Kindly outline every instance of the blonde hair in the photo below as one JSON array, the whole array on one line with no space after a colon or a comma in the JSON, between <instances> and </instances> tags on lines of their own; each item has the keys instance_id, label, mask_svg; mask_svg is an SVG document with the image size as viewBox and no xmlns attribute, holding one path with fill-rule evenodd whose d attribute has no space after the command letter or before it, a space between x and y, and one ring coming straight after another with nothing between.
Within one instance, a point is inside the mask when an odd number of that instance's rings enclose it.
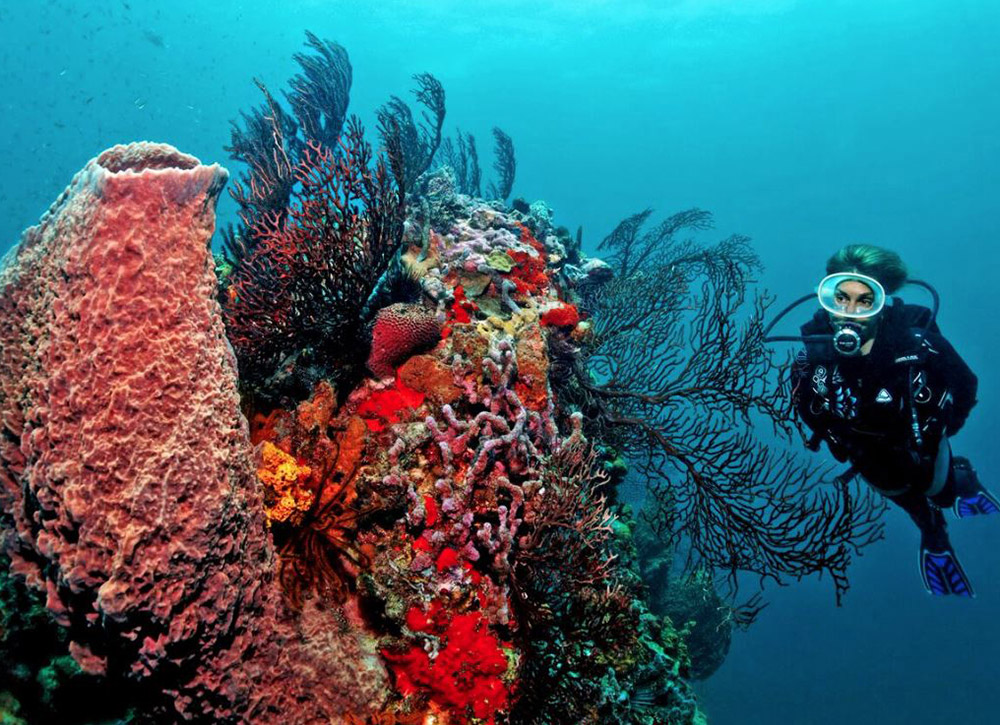
<instances>
[{"instance_id":1,"label":"blonde hair","mask_svg":"<svg viewBox=\"0 0 1000 725\"><path fill-rule=\"evenodd\" d=\"M908 269L897 252L873 245L861 244L852 244L844 247L828 259L826 266L827 275L842 272L857 272L874 278L881 283L887 294L892 294L899 290L908 280Z\"/></svg>"}]
</instances>

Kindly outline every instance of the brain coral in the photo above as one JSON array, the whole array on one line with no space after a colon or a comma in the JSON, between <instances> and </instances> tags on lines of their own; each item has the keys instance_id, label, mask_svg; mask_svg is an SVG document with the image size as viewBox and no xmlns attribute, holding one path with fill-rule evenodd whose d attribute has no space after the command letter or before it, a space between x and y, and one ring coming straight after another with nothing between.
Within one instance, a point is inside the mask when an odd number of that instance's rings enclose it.
<instances>
[{"instance_id":1,"label":"brain coral","mask_svg":"<svg viewBox=\"0 0 1000 725\"><path fill-rule=\"evenodd\" d=\"M433 311L417 304L395 303L378 311L373 329L371 350L367 364L372 373L380 378L391 377L394 373L396 368L414 353L433 346L440 339L442 326Z\"/></svg>"}]
</instances>

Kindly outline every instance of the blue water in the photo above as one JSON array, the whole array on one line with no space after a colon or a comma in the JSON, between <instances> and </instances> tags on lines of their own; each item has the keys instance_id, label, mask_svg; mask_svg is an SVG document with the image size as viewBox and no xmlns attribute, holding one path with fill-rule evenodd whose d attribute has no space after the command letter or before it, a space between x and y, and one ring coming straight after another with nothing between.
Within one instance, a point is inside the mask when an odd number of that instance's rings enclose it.
<instances>
[{"instance_id":1,"label":"blue water","mask_svg":"<svg viewBox=\"0 0 1000 725\"><path fill-rule=\"evenodd\" d=\"M955 449L971 457L984 480L1000 489L1000 449L994 442L1000 395L996 278L1000 249L1000 3L990 0L732 0L503 2L314 0L190 2L1 0L0 10L0 251L37 218L87 160L113 143L142 139L166 141L205 160L227 163L228 119L260 100L253 75L277 90L296 69L290 55L301 48L306 28L347 47L355 70L351 109L368 121L389 94L408 94L411 74L428 70L442 81L448 93L448 131L456 125L477 135L485 168L489 165L490 128L498 124L514 138L519 162L514 194L550 202L560 224L584 227L585 246L592 247L621 217L652 205L664 214L694 205L715 211L719 233L750 233L768 268L760 282L785 299L810 291L830 253L846 242L866 241L894 248L942 293L941 327L980 376L980 402ZM917 534L901 513L889 513L886 538L855 564L845 606L835 609L829 582L808 582L769 593L772 603L749 633L736 637L728 661L699 691L713 725L1000 722L1000 624L1000 521L953 523L951 535L980 594L975 601L938 600L923 594L915 568ZM232 220L233 204L224 197L219 214Z\"/></svg>"}]
</instances>

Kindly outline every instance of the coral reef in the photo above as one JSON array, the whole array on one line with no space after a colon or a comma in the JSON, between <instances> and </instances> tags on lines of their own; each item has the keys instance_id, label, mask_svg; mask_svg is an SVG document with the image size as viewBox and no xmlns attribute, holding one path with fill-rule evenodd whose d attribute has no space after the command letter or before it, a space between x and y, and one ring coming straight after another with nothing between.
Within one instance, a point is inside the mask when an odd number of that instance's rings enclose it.
<instances>
[{"instance_id":1,"label":"coral reef","mask_svg":"<svg viewBox=\"0 0 1000 725\"><path fill-rule=\"evenodd\" d=\"M405 308L384 307L382 315L399 338L379 360L397 374L361 381L343 400L325 379L293 407L255 411L255 403L238 398L235 361L224 339L213 260L205 249L224 172L164 146L138 144L111 149L86 167L38 226L28 231L0 274L2 296L3 532L10 573L43 598L58 637L44 677L87 678L130 693L137 718L259 722L403 718L431 713L454 722L691 722L697 707L685 683L688 658L672 626L643 606L626 528L616 524L600 456L586 440L578 414L560 426L549 386L546 338L570 327L546 251L523 222L471 199L448 230L434 231L429 255L420 263L421 239L409 240L404 264L422 266L421 285L446 322L421 312L414 334ZM133 223L160 199L156 225ZM468 275L483 276L470 298L461 290ZM562 324L542 324L549 312Z\"/></svg>"},{"instance_id":2,"label":"coral reef","mask_svg":"<svg viewBox=\"0 0 1000 725\"><path fill-rule=\"evenodd\" d=\"M770 361L761 351L758 299L745 326L739 322L755 260L743 237L703 246L677 237L710 226L706 212L686 211L643 233L649 210L626 219L602 244L609 261L589 258L544 202L509 198L517 169L510 137L495 128L497 178L484 201L474 138L442 139L445 90L430 73L415 76L421 120L396 96L378 112L382 149L378 154L346 107L353 73L345 50L309 34L283 107L261 83L266 103L233 128L231 154L249 167L232 190L243 224L225 235L219 260L207 250L227 172L164 145L141 143L112 148L87 165L0 269L0 717L66 721L91 714L141 722L438 723L481 725L687 725L703 721L689 679L708 676L725 655L733 628L747 625L762 607L758 597L737 608L717 590L714 573L755 572L763 581L829 571L841 594L850 552L878 534L871 503L848 490L807 495L811 474L759 444L751 418L783 424ZM649 493L643 527L617 491L628 478L641 479ZM82 690L118 693L112 708L74 709Z\"/></svg>"},{"instance_id":3,"label":"coral reef","mask_svg":"<svg viewBox=\"0 0 1000 725\"><path fill-rule=\"evenodd\" d=\"M284 583L290 599L354 597L381 636L379 650L392 677L395 689L381 712L367 714L372 722L431 714L450 722L567 723L593 722L686 723L696 716L695 700L682 679L690 666L683 645L668 620L651 614L642 603L637 557L620 553L631 546L628 528L615 523L609 482L600 453L586 440L579 414L560 419L550 388L546 337L570 334L580 322L574 305L560 297L558 266L519 215L438 187L439 207L453 212L448 225L425 229L410 224L402 264L419 278L424 298L434 302L445 321L441 331L425 308L416 308L428 328L418 336L397 320L408 307L386 306L375 320L389 320L388 331L407 340L384 355L377 379L362 380L322 427L331 451L343 450L355 430L363 436L358 464L349 474L355 515L331 552L284 550L296 579ZM302 408L261 414L253 436L262 446L272 442L310 470L322 468L320 447L303 444ZM292 542L299 531L323 527L271 519L275 536ZM305 485L322 498L324 488ZM373 343L373 355L387 346Z\"/></svg>"}]
</instances>

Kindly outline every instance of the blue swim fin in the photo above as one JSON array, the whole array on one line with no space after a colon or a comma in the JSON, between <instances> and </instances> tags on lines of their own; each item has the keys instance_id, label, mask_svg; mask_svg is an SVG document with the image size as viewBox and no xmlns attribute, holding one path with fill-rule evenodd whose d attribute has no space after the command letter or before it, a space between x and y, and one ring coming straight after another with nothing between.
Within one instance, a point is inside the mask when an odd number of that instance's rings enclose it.
<instances>
[{"instance_id":1,"label":"blue swim fin","mask_svg":"<svg viewBox=\"0 0 1000 725\"><path fill-rule=\"evenodd\" d=\"M951 594L969 597L975 596L972 586L959 561L954 551L949 546L941 551L935 551L922 547L920 553L920 568L925 588L933 595L947 595Z\"/></svg>"},{"instance_id":2,"label":"blue swim fin","mask_svg":"<svg viewBox=\"0 0 1000 725\"><path fill-rule=\"evenodd\" d=\"M954 506L954 513L960 518L965 518L970 516L1000 513L1000 503L994 495L988 491L984 490L969 497L957 497Z\"/></svg>"},{"instance_id":3,"label":"blue swim fin","mask_svg":"<svg viewBox=\"0 0 1000 725\"><path fill-rule=\"evenodd\" d=\"M953 474L955 478L955 485L956 497L953 507L954 512L957 517L962 518L979 515L995 514L1000 513L1000 500L984 487L979 480L977 475L970 462L965 457L954 457L953 462Z\"/></svg>"}]
</instances>

